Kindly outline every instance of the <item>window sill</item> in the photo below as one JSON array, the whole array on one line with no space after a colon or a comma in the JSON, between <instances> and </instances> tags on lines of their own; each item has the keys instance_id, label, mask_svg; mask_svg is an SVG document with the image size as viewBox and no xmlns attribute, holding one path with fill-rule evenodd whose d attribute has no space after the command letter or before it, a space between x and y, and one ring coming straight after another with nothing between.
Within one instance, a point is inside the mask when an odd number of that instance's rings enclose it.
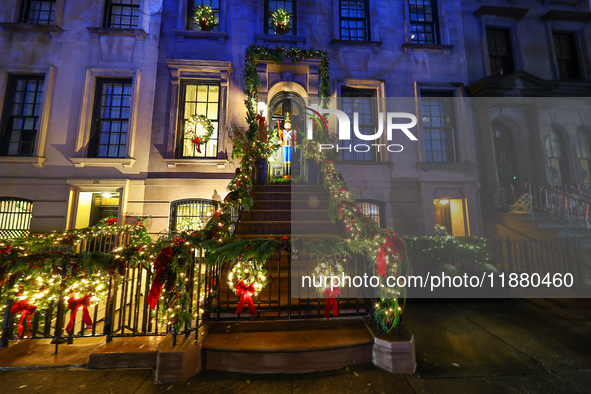
<instances>
[{"instance_id":1,"label":"window sill","mask_svg":"<svg viewBox=\"0 0 591 394\"><path fill-rule=\"evenodd\" d=\"M404 43L402 47L404 48L405 52L414 51L420 51L439 52L445 55L450 55L454 45L427 44Z\"/></svg>"},{"instance_id":2,"label":"window sill","mask_svg":"<svg viewBox=\"0 0 591 394\"><path fill-rule=\"evenodd\" d=\"M69 160L72 162L74 166L79 168L88 167L114 167L118 165L122 166L124 168L131 168L136 160L132 158L70 158Z\"/></svg>"},{"instance_id":3,"label":"window sill","mask_svg":"<svg viewBox=\"0 0 591 394\"><path fill-rule=\"evenodd\" d=\"M350 40L334 39L330 41L332 45L340 47L350 47L367 48L371 48L375 51L379 51L383 43L380 41L358 41Z\"/></svg>"},{"instance_id":4,"label":"window sill","mask_svg":"<svg viewBox=\"0 0 591 394\"><path fill-rule=\"evenodd\" d=\"M45 160L47 160L43 157L27 156L0 156L0 163L28 163L36 167L42 167Z\"/></svg>"},{"instance_id":5,"label":"window sill","mask_svg":"<svg viewBox=\"0 0 591 394\"><path fill-rule=\"evenodd\" d=\"M198 31L195 30L172 30L177 40L182 42L186 39L216 40L221 43L224 43L228 38L228 34L225 32Z\"/></svg>"},{"instance_id":6,"label":"window sill","mask_svg":"<svg viewBox=\"0 0 591 394\"><path fill-rule=\"evenodd\" d=\"M227 167L229 163L229 161L225 159L203 158L186 158L184 159L177 158L173 159L163 159L168 168L175 168L180 165L196 165L211 166L215 166L220 169L223 169Z\"/></svg>"},{"instance_id":7,"label":"window sill","mask_svg":"<svg viewBox=\"0 0 591 394\"><path fill-rule=\"evenodd\" d=\"M55 34L63 32L60 26L54 25L33 24L25 23L13 23L1 22L0 26L4 31L13 33L16 32L31 32L48 33Z\"/></svg>"},{"instance_id":8,"label":"window sill","mask_svg":"<svg viewBox=\"0 0 591 394\"><path fill-rule=\"evenodd\" d=\"M254 34L254 39L257 45L262 45L270 43L283 44L288 44L295 45L301 48L305 44L306 38L302 36L292 36L273 34Z\"/></svg>"},{"instance_id":9,"label":"window sill","mask_svg":"<svg viewBox=\"0 0 591 394\"><path fill-rule=\"evenodd\" d=\"M142 29L134 28L136 29L122 29L114 28L92 27L86 27L93 37L108 36L123 36L134 37L141 42L147 36L146 32Z\"/></svg>"}]
</instances>

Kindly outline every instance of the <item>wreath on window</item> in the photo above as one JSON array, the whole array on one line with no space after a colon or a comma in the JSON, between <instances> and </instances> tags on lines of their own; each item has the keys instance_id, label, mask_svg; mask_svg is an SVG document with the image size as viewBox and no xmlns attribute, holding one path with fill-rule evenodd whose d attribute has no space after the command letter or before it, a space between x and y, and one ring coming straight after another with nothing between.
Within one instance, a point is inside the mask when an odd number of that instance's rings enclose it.
<instances>
[{"instance_id":1,"label":"wreath on window","mask_svg":"<svg viewBox=\"0 0 591 394\"><path fill-rule=\"evenodd\" d=\"M200 5L199 7L195 8L194 13L194 20L199 26L202 31L209 31L213 29L217 24L217 19L211 6L205 5Z\"/></svg>"},{"instance_id":2,"label":"wreath on window","mask_svg":"<svg viewBox=\"0 0 591 394\"><path fill-rule=\"evenodd\" d=\"M290 25L291 15L283 9L276 9L271 15L272 26L277 34L284 34L289 29Z\"/></svg>"},{"instance_id":3,"label":"wreath on window","mask_svg":"<svg viewBox=\"0 0 591 394\"><path fill-rule=\"evenodd\" d=\"M214 127L210 119L203 115L191 115L185 124L185 136L190 139L196 146L198 152L201 153L200 145L205 144L210 140L214 132ZM197 135L198 126L201 126L205 131L204 135Z\"/></svg>"}]
</instances>

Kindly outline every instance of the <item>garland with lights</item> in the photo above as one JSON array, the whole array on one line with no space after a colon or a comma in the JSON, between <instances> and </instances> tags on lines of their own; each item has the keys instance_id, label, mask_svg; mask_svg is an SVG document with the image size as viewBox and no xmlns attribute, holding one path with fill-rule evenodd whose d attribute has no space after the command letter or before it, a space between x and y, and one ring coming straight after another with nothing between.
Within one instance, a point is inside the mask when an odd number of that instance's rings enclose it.
<instances>
[{"instance_id":1,"label":"garland with lights","mask_svg":"<svg viewBox=\"0 0 591 394\"><path fill-rule=\"evenodd\" d=\"M322 285L315 288L319 296L325 298L324 318L329 319L331 309L335 318L339 315L337 298L340 294L340 287L331 287L328 282L326 282L327 286ZM314 271L314 275L323 283L325 282L325 278L329 278L335 276L339 277L342 275L346 276L344 268L336 259L330 260L331 255L328 255L325 261L321 261Z\"/></svg>"},{"instance_id":2,"label":"garland with lights","mask_svg":"<svg viewBox=\"0 0 591 394\"><path fill-rule=\"evenodd\" d=\"M201 5L196 7L194 11L194 20L199 26L202 31L210 31L216 26L218 22L214 12L211 6L205 5Z\"/></svg>"},{"instance_id":3,"label":"garland with lights","mask_svg":"<svg viewBox=\"0 0 591 394\"><path fill-rule=\"evenodd\" d=\"M215 130L213 125L210 119L203 115L191 115L185 124L185 136L191 140L193 144L195 144L198 152L201 153L200 145L205 144L210 140ZM198 126L205 130L205 134L201 135L198 134Z\"/></svg>"},{"instance_id":4,"label":"garland with lights","mask_svg":"<svg viewBox=\"0 0 591 394\"><path fill-rule=\"evenodd\" d=\"M286 10L282 9L277 9L271 14L271 18L272 24L274 31L278 34L285 34L285 32L289 30L290 26L291 16Z\"/></svg>"}]
</instances>

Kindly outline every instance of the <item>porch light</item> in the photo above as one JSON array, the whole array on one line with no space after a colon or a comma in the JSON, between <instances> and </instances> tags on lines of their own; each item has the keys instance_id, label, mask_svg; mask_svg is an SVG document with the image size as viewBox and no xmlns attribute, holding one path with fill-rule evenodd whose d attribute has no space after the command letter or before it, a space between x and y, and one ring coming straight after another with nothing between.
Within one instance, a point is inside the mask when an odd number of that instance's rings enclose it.
<instances>
[{"instance_id":1,"label":"porch light","mask_svg":"<svg viewBox=\"0 0 591 394\"><path fill-rule=\"evenodd\" d=\"M102 195L102 197L106 198L110 198L113 197L113 193L107 192L103 192Z\"/></svg>"},{"instance_id":2,"label":"porch light","mask_svg":"<svg viewBox=\"0 0 591 394\"><path fill-rule=\"evenodd\" d=\"M443 205L447 205L449 202L449 200L445 199L441 199L443 200L439 200L439 203Z\"/></svg>"},{"instance_id":3,"label":"porch light","mask_svg":"<svg viewBox=\"0 0 591 394\"><path fill-rule=\"evenodd\" d=\"M267 115L267 105L263 102L258 102L257 107L257 111L261 116L266 117Z\"/></svg>"}]
</instances>

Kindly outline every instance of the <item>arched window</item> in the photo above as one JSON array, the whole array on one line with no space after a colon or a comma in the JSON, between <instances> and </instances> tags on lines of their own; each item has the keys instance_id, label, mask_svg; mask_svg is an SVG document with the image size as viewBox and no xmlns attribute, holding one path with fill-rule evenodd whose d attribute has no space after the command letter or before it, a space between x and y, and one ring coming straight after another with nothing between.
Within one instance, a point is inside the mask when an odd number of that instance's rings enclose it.
<instances>
[{"instance_id":1,"label":"arched window","mask_svg":"<svg viewBox=\"0 0 591 394\"><path fill-rule=\"evenodd\" d=\"M0 238L17 238L27 236L30 231L30 226L32 215L33 202L31 200L8 197L0 197Z\"/></svg>"},{"instance_id":2,"label":"arched window","mask_svg":"<svg viewBox=\"0 0 591 394\"><path fill-rule=\"evenodd\" d=\"M170 213L170 220L169 224L171 233L172 232L188 231L187 232L200 230L204 227L212 213L216 211L217 207L217 202L213 200L196 198L197 199L184 199L171 202Z\"/></svg>"},{"instance_id":3,"label":"arched window","mask_svg":"<svg viewBox=\"0 0 591 394\"><path fill-rule=\"evenodd\" d=\"M588 185L591 184L591 155L588 136L587 132L583 130L578 130L577 135L577 139L575 148L580 171L581 182Z\"/></svg>"},{"instance_id":4,"label":"arched window","mask_svg":"<svg viewBox=\"0 0 591 394\"><path fill-rule=\"evenodd\" d=\"M383 216L382 203L378 201L372 200L357 200L356 202L360 208L362 213L367 216L374 220L380 228L385 227L385 220Z\"/></svg>"},{"instance_id":5,"label":"arched window","mask_svg":"<svg viewBox=\"0 0 591 394\"><path fill-rule=\"evenodd\" d=\"M547 172L548 182L553 185L562 185L564 176L563 172L561 144L559 136L557 132L554 128L548 128L545 134L545 144L547 159Z\"/></svg>"},{"instance_id":6,"label":"arched window","mask_svg":"<svg viewBox=\"0 0 591 394\"><path fill-rule=\"evenodd\" d=\"M511 132L502 124L494 123L493 128L494 146L499 182L503 185L509 185L518 178L518 171L514 143Z\"/></svg>"}]
</instances>

